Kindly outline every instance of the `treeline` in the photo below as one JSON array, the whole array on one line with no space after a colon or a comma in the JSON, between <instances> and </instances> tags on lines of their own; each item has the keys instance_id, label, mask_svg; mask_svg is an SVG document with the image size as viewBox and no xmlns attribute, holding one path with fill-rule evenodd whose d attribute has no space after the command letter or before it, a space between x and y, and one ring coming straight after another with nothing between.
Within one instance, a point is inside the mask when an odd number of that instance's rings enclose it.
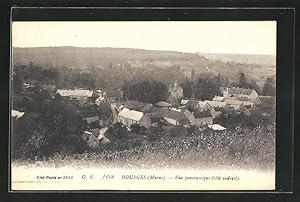
<instances>
[{"instance_id":1,"label":"treeline","mask_svg":"<svg viewBox=\"0 0 300 202\"><path fill-rule=\"evenodd\" d=\"M142 102L153 103L163 100L166 101L168 97L168 86L164 83L160 81L155 81L145 80L145 81L130 83L131 82L127 83L123 86L124 96L123 94L124 99L135 100Z\"/></svg>"},{"instance_id":2,"label":"treeline","mask_svg":"<svg viewBox=\"0 0 300 202\"><path fill-rule=\"evenodd\" d=\"M211 99L216 95L221 95L220 88L229 85L238 87L255 89L259 94L266 95L275 95L275 81L271 78L267 78L262 89L257 84L254 80L249 80L243 71L238 72L238 80L230 82L229 78L220 74L216 75L212 73L202 73L196 75L193 69L190 78L185 77L179 66L175 66L167 68L150 67L133 67L129 65L114 66L111 62L107 67L103 68L90 67L85 70L77 68L70 68L64 67L57 69L51 69L40 67L31 63L27 65L18 65L13 68L13 86L14 92L19 92L23 82L24 83L46 85L54 85L58 88L75 88L77 87L93 89L113 89L122 88L125 92L125 99L133 99L141 101L153 102L159 100L165 100L167 96L167 88L173 84L176 79L184 91L184 97L189 98L204 99Z\"/></svg>"},{"instance_id":3,"label":"treeline","mask_svg":"<svg viewBox=\"0 0 300 202\"><path fill-rule=\"evenodd\" d=\"M243 88L255 89L258 94L270 96L274 96L276 92L275 87L275 81L271 78L267 78L262 88L259 87L257 83L253 80L249 80L244 73L245 72L239 71L238 76L239 80L230 82L229 78L220 74L216 75L209 73L202 73L197 76L194 80L186 78L180 85L183 89L184 93L184 97L189 98L194 98L204 100L210 100L216 95L222 95L220 88L222 87L231 86ZM193 78L193 70L191 78Z\"/></svg>"},{"instance_id":4,"label":"treeline","mask_svg":"<svg viewBox=\"0 0 300 202\"><path fill-rule=\"evenodd\" d=\"M127 83L131 81L136 82L147 80L156 80L164 82L168 85L174 82L174 80L183 81L184 79L184 75L179 66L173 66L164 68L154 67L132 67L130 64L114 66L111 62L107 67L96 67L92 66L84 69L78 68L63 67L59 68L47 68L35 65L32 62L27 65L20 65L14 66L13 71L19 78L18 79L26 83L33 84L42 84L49 85L54 84L58 88L72 88L76 87L94 89L113 89L122 88Z\"/></svg>"}]
</instances>

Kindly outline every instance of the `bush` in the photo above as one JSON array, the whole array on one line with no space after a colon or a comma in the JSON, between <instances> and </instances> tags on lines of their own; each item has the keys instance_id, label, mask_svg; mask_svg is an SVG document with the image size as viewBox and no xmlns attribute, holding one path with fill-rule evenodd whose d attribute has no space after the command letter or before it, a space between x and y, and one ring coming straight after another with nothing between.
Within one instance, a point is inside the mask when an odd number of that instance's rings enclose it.
<instances>
[{"instance_id":1,"label":"bush","mask_svg":"<svg viewBox=\"0 0 300 202\"><path fill-rule=\"evenodd\" d=\"M122 124L118 122L114 124L109 127L105 134L105 135L107 138L112 140L121 139L128 137L128 132L126 126L122 125Z\"/></svg>"},{"instance_id":2,"label":"bush","mask_svg":"<svg viewBox=\"0 0 300 202\"><path fill-rule=\"evenodd\" d=\"M131 129L131 133L132 132L139 135L146 135L147 131L147 129L143 126L138 125L140 124L132 124L130 128Z\"/></svg>"}]
</instances>

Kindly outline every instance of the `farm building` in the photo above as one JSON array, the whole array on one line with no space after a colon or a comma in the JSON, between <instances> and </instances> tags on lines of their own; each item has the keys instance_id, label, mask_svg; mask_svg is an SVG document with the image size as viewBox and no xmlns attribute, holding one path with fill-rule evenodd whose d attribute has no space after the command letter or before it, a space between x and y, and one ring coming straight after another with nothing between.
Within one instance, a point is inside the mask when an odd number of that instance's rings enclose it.
<instances>
[{"instance_id":1,"label":"farm building","mask_svg":"<svg viewBox=\"0 0 300 202\"><path fill-rule=\"evenodd\" d=\"M201 126L206 125L213 124L213 117L210 111L202 111L196 110L194 113L195 121L195 125L197 126Z\"/></svg>"},{"instance_id":2,"label":"farm building","mask_svg":"<svg viewBox=\"0 0 300 202\"><path fill-rule=\"evenodd\" d=\"M257 99L259 95L258 94L254 89L248 89L236 87L231 87L229 88L223 89L223 97L225 98L234 97L238 97L247 98L251 100L253 100Z\"/></svg>"},{"instance_id":3,"label":"farm building","mask_svg":"<svg viewBox=\"0 0 300 202\"><path fill-rule=\"evenodd\" d=\"M133 124L138 124L147 128L150 127L151 123L151 120L149 116L144 114L144 113L139 111L131 110L127 108L123 108L119 113L117 118L118 122L119 122L128 127L129 127Z\"/></svg>"},{"instance_id":4,"label":"farm building","mask_svg":"<svg viewBox=\"0 0 300 202\"><path fill-rule=\"evenodd\" d=\"M195 118L193 114L187 109L178 109L172 108L167 112L163 118L168 122L174 125L194 125L195 123Z\"/></svg>"}]
</instances>

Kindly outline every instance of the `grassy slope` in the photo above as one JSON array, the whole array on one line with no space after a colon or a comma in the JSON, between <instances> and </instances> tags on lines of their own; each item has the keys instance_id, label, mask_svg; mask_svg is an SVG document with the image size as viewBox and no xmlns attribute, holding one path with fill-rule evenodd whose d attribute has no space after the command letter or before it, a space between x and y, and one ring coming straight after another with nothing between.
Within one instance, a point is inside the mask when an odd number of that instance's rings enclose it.
<instances>
[{"instance_id":1,"label":"grassy slope","mask_svg":"<svg viewBox=\"0 0 300 202\"><path fill-rule=\"evenodd\" d=\"M137 49L121 48L89 48L67 47L49 47L45 48L13 48L13 56L14 64L26 64L30 62L41 65L45 65L54 67L67 66L75 66L84 68L86 66L108 66L110 62L115 65L121 63L128 63L132 66L139 67L151 66L164 67L179 65L184 70L186 75L189 76L192 68L194 68L196 73L212 71L214 73L220 73L228 77L232 80L236 79L237 74L239 70L244 71L249 79L253 79L261 85L262 85L266 77L274 76L276 73L276 69L272 66L264 64L239 64L240 60L235 60L236 64L231 62L212 60L198 54L176 52L174 51L157 51ZM246 60L261 61L260 57L248 55ZM239 58L235 56L234 58Z\"/></svg>"}]
</instances>

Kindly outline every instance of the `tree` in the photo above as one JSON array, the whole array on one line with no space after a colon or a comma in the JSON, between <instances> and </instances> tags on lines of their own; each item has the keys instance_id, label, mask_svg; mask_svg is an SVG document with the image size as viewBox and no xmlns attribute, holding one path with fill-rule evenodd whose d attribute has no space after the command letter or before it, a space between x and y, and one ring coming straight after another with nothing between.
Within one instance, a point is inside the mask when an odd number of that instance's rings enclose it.
<instances>
[{"instance_id":1,"label":"tree","mask_svg":"<svg viewBox=\"0 0 300 202\"><path fill-rule=\"evenodd\" d=\"M191 73L191 80L194 81L195 77L195 72L194 68L192 68Z\"/></svg>"},{"instance_id":2,"label":"tree","mask_svg":"<svg viewBox=\"0 0 300 202\"><path fill-rule=\"evenodd\" d=\"M273 80L269 77L265 80L264 86L263 84L262 94L265 95L270 96L274 96L276 92L274 85L274 84Z\"/></svg>"},{"instance_id":3,"label":"tree","mask_svg":"<svg viewBox=\"0 0 300 202\"><path fill-rule=\"evenodd\" d=\"M220 95L221 93L218 85L217 80L215 76L211 74L203 73L202 75L201 73L194 88L194 92L196 100L197 99L206 100L210 100L216 95Z\"/></svg>"},{"instance_id":4,"label":"tree","mask_svg":"<svg viewBox=\"0 0 300 202\"><path fill-rule=\"evenodd\" d=\"M126 126L122 125L122 124L118 122L109 127L105 134L105 135L107 138L115 140L118 139L126 138L128 136L128 132Z\"/></svg>"},{"instance_id":5,"label":"tree","mask_svg":"<svg viewBox=\"0 0 300 202\"><path fill-rule=\"evenodd\" d=\"M238 75L239 75L239 79L238 84L239 87L244 88L246 87L246 81L247 83L246 78L246 77L244 73L245 72L240 71Z\"/></svg>"},{"instance_id":6,"label":"tree","mask_svg":"<svg viewBox=\"0 0 300 202\"><path fill-rule=\"evenodd\" d=\"M139 135L146 135L147 129L143 126L138 125L140 124L132 124L131 127L130 126L132 132Z\"/></svg>"},{"instance_id":7,"label":"tree","mask_svg":"<svg viewBox=\"0 0 300 202\"><path fill-rule=\"evenodd\" d=\"M124 99L135 100L142 102L154 103L159 101L161 100L165 100L167 99L168 91L167 85L162 82L158 81L151 81L147 80L145 81L128 83L123 86L124 95Z\"/></svg>"},{"instance_id":8,"label":"tree","mask_svg":"<svg viewBox=\"0 0 300 202\"><path fill-rule=\"evenodd\" d=\"M191 98L189 97L193 97L193 90L191 82L186 78L186 80L182 83L179 85L182 87L183 91L184 97Z\"/></svg>"},{"instance_id":9,"label":"tree","mask_svg":"<svg viewBox=\"0 0 300 202\"><path fill-rule=\"evenodd\" d=\"M22 90L22 86L23 84L22 80L17 74L13 73L12 82L12 91L14 95L15 95L19 94Z\"/></svg>"}]
</instances>

